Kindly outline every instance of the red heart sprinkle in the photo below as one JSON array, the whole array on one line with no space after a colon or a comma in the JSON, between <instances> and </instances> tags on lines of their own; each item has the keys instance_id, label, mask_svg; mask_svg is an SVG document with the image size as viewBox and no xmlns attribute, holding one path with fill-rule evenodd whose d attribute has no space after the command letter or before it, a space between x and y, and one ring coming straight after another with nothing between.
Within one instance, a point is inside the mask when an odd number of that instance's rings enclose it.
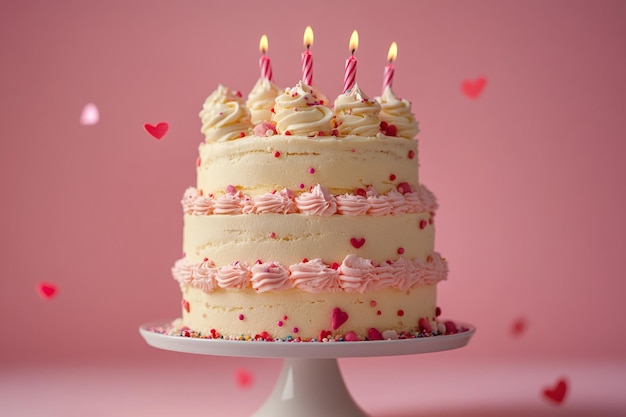
<instances>
[{"instance_id":1,"label":"red heart sprinkle","mask_svg":"<svg viewBox=\"0 0 626 417\"><path fill-rule=\"evenodd\" d=\"M235 380L238 387L243 388L247 388L251 386L253 382L253 377L252 373L247 370L243 369L238 369L235 374Z\"/></svg>"},{"instance_id":2,"label":"red heart sprinkle","mask_svg":"<svg viewBox=\"0 0 626 417\"><path fill-rule=\"evenodd\" d=\"M161 122L156 125L156 126L149 124L148 123L144 124L144 129L151 135L158 140L162 138L167 132L169 128L169 124L165 122Z\"/></svg>"},{"instance_id":3,"label":"red heart sprinkle","mask_svg":"<svg viewBox=\"0 0 626 417\"><path fill-rule=\"evenodd\" d=\"M567 390L567 382L564 378L560 378L557 382L555 386L550 388L545 388L543 391L543 396L547 399L552 401L559 406L564 400Z\"/></svg>"},{"instance_id":4,"label":"red heart sprinkle","mask_svg":"<svg viewBox=\"0 0 626 417\"><path fill-rule=\"evenodd\" d=\"M461 89L464 95L471 99L475 99L479 97L486 84L487 81L485 77L479 77L474 80L465 80L462 82Z\"/></svg>"},{"instance_id":5,"label":"red heart sprinkle","mask_svg":"<svg viewBox=\"0 0 626 417\"><path fill-rule=\"evenodd\" d=\"M349 331L349 332L345 334L344 339L346 341L359 341L361 340L357 334L353 331Z\"/></svg>"},{"instance_id":6,"label":"red heart sprinkle","mask_svg":"<svg viewBox=\"0 0 626 417\"><path fill-rule=\"evenodd\" d=\"M347 321L349 317L347 313L341 310L341 309L337 307L332 310L331 326L333 330L337 329Z\"/></svg>"},{"instance_id":7,"label":"red heart sprinkle","mask_svg":"<svg viewBox=\"0 0 626 417\"><path fill-rule=\"evenodd\" d=\"M319 341L321 341L326 338L327 338L331 335L331 331L323 330L321 330L319 336Z\"/></svg>"},{"instance_id":8,"label":"red heart sprinkle","mask_svg":"<svg viewBox=\"0 0 626 417\"><path fill-rule=\"evenodd\" d=\"M38 291L40 295L43 299L50 299L56 295L57 289L56 285L50 283L42 282L38 284Z\"/></svg>"},{"instance_id":9,"label":"red heart sprinkle","mask_svg":"<svg viewBox=\"0 0 626 417\"><path fill-rule=\"evenodd\" d=\"M189 313L190 311L190 305L188 301L183 299L181 302L182 305L186 312Z\"/></svg>"},{"instance_id":10,"label":"red heart sprinkle","mask_svg":"<svg viewBox=\"0 0 626 417\"><path fill-rule=\"evenodd\" d=\"M361 248L365 243L365 238L361 238L359 239L355 238L351 238L350 243L351 241L352 246L357 249Z\"/></svg>"},{"instance_id":11,"label":"red heart sprinkle","mask_svg":"<svg viewBox=\"0 0 626 417\"><path fill-rule=\"evenodd\" d=\"M421 317L418 321L418 327L420 332L423 333L431 333L432 329L429 320L425 317Z\"/></svg>"},{"instance_id":12,"label":"red heart sprinkle","mask_svg":"<svg viewBox=\"0 0 626 417\"><path fill-rule=\"evenodd\" d=\"M375 328L369 328L368 331L367 335L369 340L383 340L383 337L379 330L378 330Z\"/></svg>"},{"instance_id":13,"label":"red heart sprinkle","mask_svg":"<svg viewBox=\"0 0 626 417\"><path fill-rule=\"evenodd\" d=\"M386 136L395 137L397 136L397 127L394 125L389 125L386 130L385 132Z\"/></svg>"}]
</instances>

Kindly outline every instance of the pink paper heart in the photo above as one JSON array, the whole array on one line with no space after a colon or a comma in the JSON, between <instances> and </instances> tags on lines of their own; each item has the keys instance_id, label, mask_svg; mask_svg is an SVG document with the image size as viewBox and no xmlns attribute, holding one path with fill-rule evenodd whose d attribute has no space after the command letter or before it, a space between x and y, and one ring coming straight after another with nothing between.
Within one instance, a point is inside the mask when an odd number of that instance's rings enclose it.
<instances>
[{"instance_id":1,"label":"pink paper heart","mask_svg":"<svg viewBox=\"0 0 626 417\"><path fill-rule=\"evenodd\" d=\"M160 122L155 126L148 123L144 124L144 129L151 135L158 140L162 138L167 132L169 128L169 127L168 123L164 122Z\"/></svg>"},{"instance_id":2,"label":"pink paper heart","mask_svg":"<svg viewBox=\"0 0 626 417\"><path fill-rule=\"evenodd\" d=\"M50 283L42 282L38 284L38 291L40 295L42 298L47 300L52 298L56 295L57 289L56 285Z\"/></svg>"},{"instance_id":3,"label":"pink paper heart","mask_svg":"<svg viewBox=\"0 0 626 417\"><path fill-rule=\"evenodd\" d=\"M347 313L341 310L341 309L337 307L332 310L331 326L333 330L337 329L347 321L349 317Z\"/></svg>"},{"instance_id":4,"label":"pink paper heart","mask_svg":"<svg viewBox=\"0 0 626 417\"><path fill-rule=\"evenodd\" d=\"M514 337L517 337L522 335L526 330L527 326L527 322L525 318L521 317L519 317L512 323L511 328L511 332Z\"/></svg>"},{"instance_id":5,"label":"pink paper heart","mask_svg":"<svg viewBox=\"0 0 626 417\"><path fill-rule=\"evenodd\" d=\"M561 377L556 383L553 387L545 388L543 391L543 396L547 399L553 402L558 405L562 404L565 398L567 391L567 381Z\"/></svg>"},{"instance_id":6,"label":"pink paper heart","mask_svg":"<svg viewBox=\"0 0 626 417\"><path fill-rule=\"evenodd\" d=\"M479 77L474 80L465 80L462 82L461 89L464 95L471 99L475 99L479 97L483 90L486 85L487 79L484 77Z\"/></svg>"},{"instance_id":7,"label":"pink paper heart","mask_svg":"<svg viewBox=\"0 0 626 417\"><path fill-rule=\"evenodd\" d=\"M365 238L358 238L360 239L355 238L351 238L350 243L351 241L352 246L357 249L361 248L365 243Z\"/></svg>"},{"instance_id":8,"label":"pink paper heart","mask_svg":"<svg viewBox=\"0 0 626 417\"><path fill-rule=\"evenodd\" d=\"M80 118L80 124L85 126L90 125L94 125L98 123L99 119L99 111L96 105L92 103L87 103L84 107L81 113Z\"/></svg>"}]
</instances>

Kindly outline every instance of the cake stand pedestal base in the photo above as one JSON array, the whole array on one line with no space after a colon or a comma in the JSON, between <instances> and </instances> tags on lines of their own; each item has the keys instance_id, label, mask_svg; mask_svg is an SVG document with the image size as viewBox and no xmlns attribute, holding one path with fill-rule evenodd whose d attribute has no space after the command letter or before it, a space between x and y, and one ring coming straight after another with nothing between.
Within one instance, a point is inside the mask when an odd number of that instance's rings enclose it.
<instances>
[{"instance_id":1,"label":"cake stand pedestal base","mask_svg":"<svg viewBox=\"0 0 626 417\"><path fill-rule=\"evenodd\" d=\"M321 359L285 358L282 370L273 391L265 403L252 417L319 417L319 415L349 417L368 417L354 401L347 389L339 369L337 358Z\"/></svg>"}]
</instances>

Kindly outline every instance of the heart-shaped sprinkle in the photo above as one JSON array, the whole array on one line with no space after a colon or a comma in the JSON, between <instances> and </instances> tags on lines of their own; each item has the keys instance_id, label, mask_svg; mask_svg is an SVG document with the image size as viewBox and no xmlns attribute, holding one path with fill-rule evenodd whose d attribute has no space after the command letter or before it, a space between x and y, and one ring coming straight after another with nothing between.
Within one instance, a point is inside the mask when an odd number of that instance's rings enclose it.
<instances>
[{"instance_id":1,"label":"heart-shaped sprinkle","mask_svg":"<svg viewBox=\"0 0 626 417\"><path fill-rule=\"evenodd\" d=\"M161 122L156 125L152 125L148 123L144 124L144 129L151 135L158 140L162 138L167 132L169 128L169 124L165 122Z\"/></svg>"},{"instance_id":2,"label":"heart-shaped sprinkle","mask_svg":"<svg viewBox=\"0 0 626 417\"><path fill-rule=\"evenodd\" d=\"M361 340L359 336L353 331L350 331L344 335L344 340L347 341L359 341Z\"/></svg>"},{"instance_id":3,"label":"heart-shaped sprinkle","mask_svg":"<svg viewBox=\"0 0 626 417\"><path fill-rule=\"evenodd\" d=\"M57 289L56 285L50 283L44 282L42 282L38 284L38 291L40 295L42 298L47 300L52 298L56 295L57 291Z\"/></svg>"},{"instance_id":4,"label":"heart-shaped sprinkle","mask_svg":"<svg viewBox=\"0 0 626 417\"><path fill-rule=\"evenodd\" d=\"M564 378L560 378L553 387L545 388L543 391L543 396L547 399L558 405L562 404L565 398L567 391L567 382Z\"/></svg>"},{"instance_id":5,"label":"heart-shaped sprinkle","mask_svg":"<svg viewBox=\"0 0 626 417\"><path fill-rule=\"evenodd\" d=\"M380 331L375 328L370 328L369 330L368 328L367 336L369 340L383 340L383 336L380 332Z\"/></svg>"},{"instance_id":6,"label":"heart-shaped sprinkle","mask_svg":"<svg viewBox=\"0 0 626 417\"><path fill-rule=\"evenodd\" d=\"M332 330L336 330L347 321L349 317L347 313L341 310L341 309L337 307L332 310L331 324Z\"/></svg>"},{"instance_id":7,"label":"heart-shaped sprinkle","mask_svg":"<svg viewBox=\"0 0 626 417\"><path fill-rule=\"evenodd\" d=\"M84 107L81 113L80 118L80 124L85 126L98 124L99 118L99 111L96 105L92 103L87 103Z\"/></svg>"},{"instance_id":8,"label":"heart-shaped sprinkle","mask_svg":"<svg viewBox=\"0 0 626 417\"><path fill-rule=\"evenodd\" d=\"M453 334L458 332L458 329L456 325L453 321L448 320L443 323L445 327L446 333L447 334Z\"/></svg>"},{"instance_id":9,"label":"heart-shaped sprinkle","mask_svg":"<svg viewBox=\"0 0 626 417\"><path fill-rule=\"evenodd\" d=\"M190 311L190 305L188 301L183 299L182 301L181 299L181 304L187 313L191 312Z\"/></svg>"},{"instance_id":10,"label":"heart-shaped sprinkle","mask_svg":"<svg viewBox=\"0 0 626 417\"><path fill-rule=\"evenodd\" d=\"M465 80L462 82L461 89L464 95L469 98L474 99L478 98L486 85L487 81L485 77L479 77L474 80Z\"/></svg>"},{"instance_id":11,"label":"heart-shaped sprinkle","mask_svg":"<svg viewBox=\"0 0 626 417\"><path fill-rule=\"evenodd\" d=\"M325 330L321 330L319 336L319 341L323 341L322 340L327 338L332 334L331 331Z\"/></svg>"},{"instance_id":12,"label":"heart-shaped sprinkle","mask_svg":"<svg viewBox=\"0 0 626 417\"><path fill-rule=\"evenodd\" d=\"M432 331L431 324L430 326L430 321L425 317L421 317L418 321L418 327L420 332L423 333L431 333Z\"/></svg>"},{"instance_id":13,"label":"heart-shaped sprinkle","mask_svg":"<svg viewBox=\"0 0 626 417\"><path fill-rule=\"evenodd\" d=\"M365 238L358 238L360 239L355 238L351 238L350 242L354 248L358 249L362 247L365 243Z\"/></svg>"},{"instance_id":14,"label":"heart-shaped sprinkle","mask_svg":"<svg viewBox=\"0 0 626 417\"><path fill-rule=\"evenodd\" d=\"M235 374L235 379L236 385L240 388L247 388L251 386L253 382L253 376L251 372L245 369L238 369Z\"/></svg>"}]
</instances>

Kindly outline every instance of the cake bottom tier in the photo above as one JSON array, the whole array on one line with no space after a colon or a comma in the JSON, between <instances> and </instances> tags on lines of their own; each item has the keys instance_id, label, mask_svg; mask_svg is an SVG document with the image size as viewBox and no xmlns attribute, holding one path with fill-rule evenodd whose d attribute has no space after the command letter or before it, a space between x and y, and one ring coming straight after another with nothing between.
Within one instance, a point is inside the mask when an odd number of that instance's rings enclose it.
<instances>
[{"instance_id":1,"label":"cake bottom tier","mask_svg":"<svg viewBox=\"0 0 626 417\"><path fill-rule=\"evenodd\" d=\"M259 293L252 289L235 290L231 289L221 289L208 293L187 285L182 287L183 297L182 324L201 335L234 339L285 339L320 340L324 338L337 340L345 338L356 340L373 339L377 332L386 338L419 333L420 323L429 322L436 330L436 285L419 286L403 292L395 287L361 293L338 292L324 293L309 293L297 289Z\"/></svg>"}]
</instances>

